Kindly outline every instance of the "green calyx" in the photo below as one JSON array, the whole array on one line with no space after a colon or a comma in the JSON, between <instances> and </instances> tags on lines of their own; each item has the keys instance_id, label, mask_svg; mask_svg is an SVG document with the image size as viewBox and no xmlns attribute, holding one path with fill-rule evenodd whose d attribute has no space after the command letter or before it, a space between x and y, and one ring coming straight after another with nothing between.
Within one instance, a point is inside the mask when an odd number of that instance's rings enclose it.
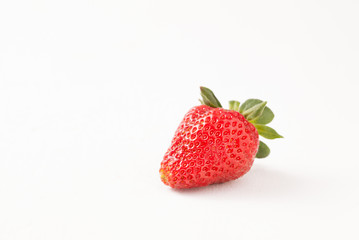
<instances>
[{"instance_id":1,"label":"green calyx","mask_svg":"<svg viewBox=\"0 0 359 240\"><path fill-rule=\"evenodd\" d=\"M229 101L229 108L230 110L239 111L240 103L240 102L233 100L231 101Z\"/></svg>"},{"instance_id":2,"label":"green calyx","mask_svg":"<svg viewBox=\"0 0 359 240\"><path fill-rule=\"evenodd\" d=\"M200 87L201 92L202 100L200 100L201 103L208 106L216 108L222 107L221 103L218 100L215 96L213 92L209 89L205 87Z\"/></svg>"},{"instance_id":3,"label":"green calyx","mask_svg":"<svg viewBox=\"0 0 359 240\"><path fill-rule=\"evenodd\" d=\"M273 112L270 108L266 106L267 102L257 99L248 99L240 106L240 102L233 100L229 102L229 110L236 111L240 113L250 122L255 126L257 130L259 135L267 139L284 138L272 128L265 125L269 124L273 120L274 116ZM222 108L222 106L211 90L205 87L200 87L202 99L200 100L201 104L216 108ZM269 147L264 143L260 140L259 148L255 158L264 158L268 156L270 152Z\"/></svg>"}]
</instances>

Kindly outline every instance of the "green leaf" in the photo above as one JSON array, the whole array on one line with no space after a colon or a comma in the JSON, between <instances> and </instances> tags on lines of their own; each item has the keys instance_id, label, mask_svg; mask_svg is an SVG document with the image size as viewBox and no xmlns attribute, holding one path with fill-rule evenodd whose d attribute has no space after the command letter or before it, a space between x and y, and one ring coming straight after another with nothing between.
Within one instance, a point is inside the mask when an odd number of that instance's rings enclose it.
<instances>
[{"instance_id":1,"label":"green leaf","mask_svg":"<svg viewBox=\"0 0 359 240\"><path fill-rule=\"evenodd\" d=\"M274 114L271 110L271 109L266 106L264 109L264 110L261 116L252 122L254 123L261 124L265 125L269 123L273 120L274 116Z\"/></svg>"},{"instance_id":2,"label":"green leaf","mask_svg":"<svg viewBox=\"0 0 359 240\"><path fill-rule=\"evenodd\" d=\"M229 108L230 110L239 111L240 102L233 100L231 101L229 101Z\"/></svg>"},{"instance_id":3,"label":"green leaf","mask_svg":"<svg viewBox=\"0 0 359 240\"><path fill-rule=\"evenodd\" d=\"M283 138L283 136L279 135L275 130L270 127L260 124L254 124L257 130L259 135L265 138L270 139Z\"/></svg>"},{"instance_id":4,"label":"green leaf","mask_svg":"<svg viewBox=\"0 0 359 240\"><path fill-rule=\"evenodd\" d=\"M248 109L247 109L242 113L247 120L252 122L259 118L262 114L264 110L265 106L267 102L261 102L257 104Z\"/></svg>"},{"instance_id":5,"label":"green leaf","mask_svg":"<svg viewBox=\"0 0 359 240\"><path fill-rule=\"evenodd\" d=\"M256 158L263 158L267 157L270 153L270 149L269 148L264 142L260 141L258 150L256 156Z\"/></svg>"},{"instance_id":6,"label":"green leaf","mask_svg":"<svg viewBox=\"0 0 359 240\"><path fill-rule=\"evenodd\" d=\"M262 100L256 99L249 99L245 101L240 107L240 113L242 113L246 110L250 108L259 103L263 102Z\"/></svg>"},{"instance_id":7,"label":"green leaf","mask_svg":"<svg viewBox=\"0 0 359 240\"><path fill-rule=\"evenodd\" d=\"M201 93L201 95L203 99L203 103L208 106L216 108L221 107L223 106L221 104L215 96L213 92L209 89L205 87L200 87Z\"/></svg>"},{"instance_id":8,"label":"green leaf","mask_svg":"<svg viewBox=\"0 0 359 240\"><path fill-rule=\"evenodd\" d=\"M270 108L266 106L263 111L262 115L258 118L254 120L251 121L254 123L261 124L265 124L264 125L269 123L273 120L274 116L274 115ZM256 99L247 99L240 107L239 112L242 113L248 109L259 103L263 102L262 100Z\"/></svg>"}]
</instances>

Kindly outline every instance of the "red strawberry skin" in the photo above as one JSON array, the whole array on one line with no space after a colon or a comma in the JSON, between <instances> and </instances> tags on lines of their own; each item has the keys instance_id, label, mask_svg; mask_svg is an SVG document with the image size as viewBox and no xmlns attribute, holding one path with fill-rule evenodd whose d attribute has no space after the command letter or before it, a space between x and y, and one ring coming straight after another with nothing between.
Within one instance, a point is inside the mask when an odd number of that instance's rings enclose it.
<instances>
[{"instance_id":1,"label":"red strawberry skin","mask_svg":"<svg viewBox=\"0 0 359 240\"><path fill-rule=\"evenodd\" d=\"M242 176L250 170L257 152L258 151L259 141L258 133L255 127L249 122L239 112L231 110L226 110L222 108L213 108L206 105L202 105L191 108L185 116L177 130L170 146L165 155L160 167L161 180L167 185L173 188L188 188L204 186L216 183L220 183L236 179Z\"/></svg>"}]
</instances>

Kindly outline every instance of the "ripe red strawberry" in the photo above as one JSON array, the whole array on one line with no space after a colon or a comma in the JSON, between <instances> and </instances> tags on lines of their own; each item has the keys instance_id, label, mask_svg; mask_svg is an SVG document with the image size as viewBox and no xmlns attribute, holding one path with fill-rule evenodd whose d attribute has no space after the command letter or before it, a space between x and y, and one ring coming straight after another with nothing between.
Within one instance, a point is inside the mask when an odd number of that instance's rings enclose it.
<instances>
[{"instance_id":1,"label":"ripe red strawberry","mask_svg":"<svg viewBox=\"0 0 359 240\"><path fill-rule=\"evenodd\" d=\"M240 177L249 171L253 163L255 157L260 158L266 157L270 151L264 143L260 141L258 134L266 138L271 139L282 137L271 128L265 125L272 121L274 115L270 109L264 105L267 103L257 99L250 99L240 106L239 102L235 101L230 101L230 110L223 109L220 103L215 96L212 91L205 87L201 87L201 94L204 100L200 100L203 105L193 107L185 116L177 130L171 144L162 161L160 171L161 179L165 184L175 188L188 188L204 186L211 184L224 182L236 179Z\"/></svg>"}]
</instances>

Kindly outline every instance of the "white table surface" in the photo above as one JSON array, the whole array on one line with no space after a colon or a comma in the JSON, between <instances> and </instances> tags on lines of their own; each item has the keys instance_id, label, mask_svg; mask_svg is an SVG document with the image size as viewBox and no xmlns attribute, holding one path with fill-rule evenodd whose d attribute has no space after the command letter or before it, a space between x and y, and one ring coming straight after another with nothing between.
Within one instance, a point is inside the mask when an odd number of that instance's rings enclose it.
<instances>
[{"instance_id":1,"label":"white table surface","mask_svg":"<svg viewBox=\"0 0 359 240\"><path fill-rule=\"evenodd\" d=\"M0 240L118 239L358 239L359 191L358 129L359 49L359 3L355 1L192 1L70 1L0 1ZM228 183L184 191L173 190L161 183L158 171L162 158L180 121L188 109L198 104L200 85L211 88L225 107L232 98L241 101L253 97L266 100L276 115L271 125L286 138L266 141L273 153L267 158L255 160L252 170L242 178Z\"/></svg>"}]
</instances>

